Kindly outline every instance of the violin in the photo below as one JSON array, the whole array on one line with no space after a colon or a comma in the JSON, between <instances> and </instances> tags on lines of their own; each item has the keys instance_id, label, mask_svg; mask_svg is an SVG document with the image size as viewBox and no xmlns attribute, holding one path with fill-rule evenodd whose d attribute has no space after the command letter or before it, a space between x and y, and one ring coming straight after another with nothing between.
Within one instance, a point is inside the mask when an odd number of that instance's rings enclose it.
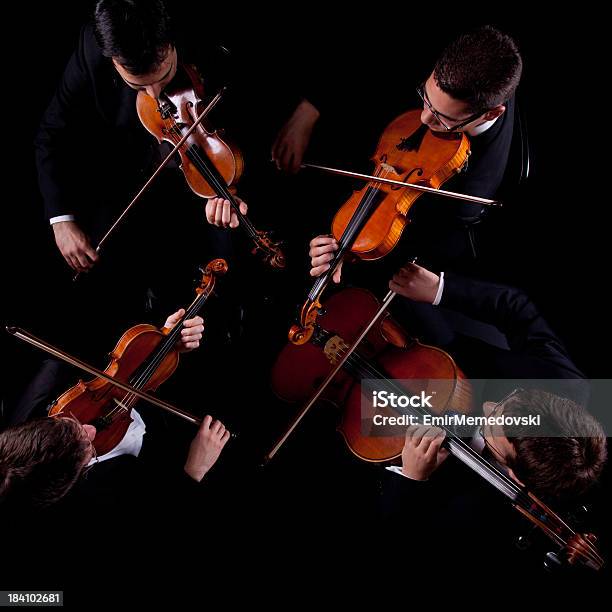
<instances>
[{"instance_id":1,"label":"violin","mask_svg":"<svg viewBox=\"0 0 612 612\"><path fill-rule=\"evenodd\" d=\"M235 185L243 173L244 161L239 149L210 125L205 117L178 148L181 161L181 167L188 185L195 194L203 198L221 197L228 200L242 227L254 244L253 253L260 255L272 268L285 268L285 257L279 243L272 240L269 232L257 230L246 216L242 214L230 186ZM157 101L141 90L137 97L137 114L144 127L160 142L166 141L175 147L195 123L204 106L204 85L195 67L182 63L176 76Z\"/></svg>"},{"instance_id":2,"label":"violin","mask_svg":"<svg viewBox=\"0 0 612 612\"><path fill-rule=\"evenodd\" d=\"M428 392L433 388L432 408L408 405L400 410L417 418L452 411L468 415L474 408L471 385L450 355L440 349L422 344L408 337L404 331L385 311L394 295L392 291L381 307L371 292L353 288L338 292L328 300L308 343L301 345L288 344L280 354L272 370L272 388L281 399L293 402L310 400L293 421L287 432L265 458L270 460L316 400L323 398L341 407L342 413L338 429L350 451L357 457L368 462L385 462L400 457L405 441L405 436L368 436L367 423L371 423L375 412L362 395L361 383L366 379L376 379L376 389L404 396L409 390L409 381L415 381L421 387L426 381ZM548 553L545 564L551 559L571 566L580 564L594 570L600 570L604 562L596 547L596 538L592 533L581 534L526 488L511 478L502 470L477 452L449 427L441 426L445 434L443 445L450 453L509 499L514 508L551 539L560 548L560 554ZM375 414L398 414L398 408L388 411L377 408Z\"/></svg>"},{"instance_id":3,"label":"violin","mask_svg":"<svg viewBox=\"0 0 612 612\"><path fill-rule=\"evenodd\" d=\"M160 329L148 324L137 325L127 330L121 337L110 356L111 360L104 371L105 377L99 377L87 382L81 380L57 399L49 409L49 416L73 416L82 423L94 425L97 431L93 444L99 456L109 452L123 439L132 420L130 411L140 396L122 389L108 381L108 377L128 385L139 392L154 391L171 376L178 366L179 358L178 342L184 321L197 315L213 292L217 278L225 274L228 268L224 259L215 259L206 266L200 283L196 289L196 296L183 317L172 329L164 328Z\"/></svg>"},{"instance_id":4,"label":"violin","mask_svg":"<svg viewBox=\"0 0 612 612\"><path fill-rule=\"evenodd\" d=\"M355 191L336 213L332 223L332 234L338 243L338 248L328 270L316 280L301 310L297 324L292 326L289 332L290 342L302 344L309 340L314 330L314 323L321 307L320 298L342 259L349 254L364 260L374 260L385 256L396 246L409 220L408 215L414 204L423 192L437 192L446 181L466 167L470 151L469 139L465 133L447 132L434 132L420 122L421 110L411 110L399 116L384 130L372 159L376 169L371 177L309 164L305 166L350 176L366 177L370 179L361 190ZM491 204L492 201L450 192L443 193L451 197Z\"/></svg>"}]
</instances>

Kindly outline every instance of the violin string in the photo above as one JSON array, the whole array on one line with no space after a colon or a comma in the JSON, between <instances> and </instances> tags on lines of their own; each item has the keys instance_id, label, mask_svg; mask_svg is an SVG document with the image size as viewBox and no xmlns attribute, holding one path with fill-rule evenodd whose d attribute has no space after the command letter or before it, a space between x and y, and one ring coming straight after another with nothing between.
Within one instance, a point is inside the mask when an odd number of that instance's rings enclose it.
<instances>
[{"instance_id":1,"label":"violin string","mask_svg":"<svg viewBox=\"0 0 612 612\"><path fill-rule=\"evenodd\" d=\"M513 496L522 497L522 501L531 505L531 500L525 495L520 487L516 483L490 463L455 434L445 426L441 427L451 439L476 461L481 467L499 482L506 491L510 492ZM404 392L402 388L394 384L375 368L358 353L353 353L349 359L354 357L361 374L368 378L381 379L385 380L394 390L400 394ZM422 415L428 414L426 410L414 410Z\"/></svg>"},{"instance_id":2,"label":"violin string","mask_svg":"<svg viewBox=\"0 0 612 612\"><path fill-rule=\"evenodd\" d=\"M542 523L550 532L550 536L559 543L567 547L568 541L567 533L576 534L555 512L541 509L517 483L478 453L446 427L442 426L450 441L455 444L473 459L476 464L475 471L483 476L495 478L498 484L508 495L513 501L521 506L531 516ZM404 392L402 388L393 384L383 373L378 371L373 365L358 352L353 351L345 363L345 367L355 366L358 376L366 378L382 379L400 394ZM341 347L336 351L340 359L353 349L349 346ZM589 546L594 555L598 554L595 548L589 542ZM415 409L417 413L424 415L428 411ZM557 531L566 532L561 534Z\"/></svg>"},{"instance_id":3,"label":"violin string","mask_svg":"<svg viewBox=\"0 0 612 612\"><path fill-rule=\"evenodd\" d=\"M485 458L473 449L453 432L444 426L439 427L446 432L447 436L474 460L484 472L495 478L503 488L514 496L516 502L522 502L523 507L531 513L533 502L520 486L516 483L508 476L499 470ZM349 360L354 357L361 372L365 377L385 380L397 392L401 394L405 391L400 387L395 385L358 353L354 352L349 358ZM566 528L571 532L571 528L564 524L560 518L555 515L554 517L556 521L561 521ZM419 412L423 415L428 413L423 410L420 411L415 409L415 412Z\"/></svg>"},{"instance_id":4,"label":"violin string","mask_svg":"<svg viewBox=\"0 0 612 612\"><path fill-rule=\"evenodd\" d=\"M360 203L355 213L351 219L340 240L341 246L355 238L354 234L360 226L365 217L369 215L371 205L378 194L378 187L370 186L366 195ZM377 168L374 176L385 178L385 175L382 168ZM379 186L382 183L376 182ZM384 172L389 172L385 168Z\"/></svg>"},{"instance_id":5,"label":"violin string","mask_svg":"<svg viewBox=\"0 0 612 612\"><path fill-rule=\"evenodd\" d=\"M178 335L182 329L182 323L199 310L212 291L210 286L203 290L200 294L192 303L188 308L181 320L173 327L171 332L167 335L159 349L149 361L141 375L137 375L136 379L132 378L131 385L137 389L141 389L146 383L176 342ZM117 413L129 411L139 398L133 394L128 393L121 400L120 404L106 414L106 418L113 418Z\"/></svg>"},{"instance_id":6,"label":"violin string","mask_svg":"<svg viewBox=\"0 0 612 612\"><path fill-rule=\"evenodd\" d=\"M341 246L351 239L364 219L370 213L369 209L378 194L380 183L379 181L375 186L370 187L369 192L364 200L361 202L356 214L354 215L341 238ZM223 191L227 191L218 182L214 176L209 173L209 177L204 177L211 185L217 194L225 198ZM461 440L457 438L459 443L465 445L465 449L475 453L477 460L491 470L495 469L488 462ZM170 132L172 135L176 135L178 139L172 138L173 142L176 144L182 135L174 120ZM368 375L377 373L374 369L370 370L366 361L362 359L360 355L354 353L355 361L362 361L361 366L365 365ZM200 158L196 148L189 152L204 169L206 166L206 162ZM522 491L512 480L506 477L512 491L520 495ZM468 392L460 387L457 391L461 398L465 399ZM243 219L245 219L238 207L237 214ZM384 173L379 173L376 176L386 177ZM453 433L443 428L450 434L454 436ZM231 197L229 201L234 204ZM335 270L337 264L332 268ZM333 273L331 267L329 272ZM385 173L389 171L385 169Z\"/></svg>"},{"instance_id":7,"label":"violin string","mask_svg":"<svg viewBox=\"0 0 612 612\"><path fill-rule=\"evenodd\" d=\"M152 374L154 373L176 343L179 335L183 328L183 322L191 318L200 310L204 303L212 292L212 288L209 286L201 293L188 308L184 316L173 328L171 332L167 335L158 351L149 360L143 372L132 382L132 386L139 390L148 382ZM119 413L129 411L134 404L138 401L138 397L133 394L129 393L120 401L121 405L117 406L106 414L106 418L113 418Z\"/></svg>"},{"instance_id":8,"label":"violin string","mask_svg":"<svg viewBox=\"0 0 612 612\"><path fill-rule=\"evenodd\" d=\"M214 172L214 167L211 161L202 159L197 152L197 149L193 148L187 151L187 155L192 157L192 163L194 162L200 174L213 188L217 196L229 201L233 210L239 219L243 228L247 233L251 239L257 243L261 248L261 240L258 232L247 216L240 211L240 207L237 201L224 182L221 182ZM179 131L177 137L182 137ZM179 141L173 139L174 143Z\"/></svg>"},{"instance_id":9,"label":"violin string","mask_svg":"<svg viewBox=\"0 0 612 612\"><path fill-rule=\"evenodd\" d=\"M177 144L183 136L180 128L174 118L167 119L162 117L162 121L167 132L170 136L173 143ZM204 177L211 185L217 194L220 192L227 191L227 186L222 186L213 175L210 175L210 181L208 177ZM195 148L189 153L204 170L206 167L206 161L200 157ZM244 219L246 225L251 225L248 219ZM238 208L237 212L240 217L244 218ZM230 203L233 198L229 198ZM253 226L253 231L255 231Z\"/></svg>"},{"instance_id":10,"label":"violin string","mask_svg":"<svg viewBox=\"0 0 612 612\"><path fill-rule=\"evenodd\" d=\"M343 253L349 242L352 242L357 236L355 235L365 219L371 213L370 208L379 193L380 182L376 182L375 185L369 186L365 195L360 202L356 211L347 225L339 241L339 253ZM309 299L313 300L317 299L326 284L336 270L341 259L341 255L336 255L329 268L323 275L318 278L309 294ZM389 170L380 166L376 170L373 175L377 177L385 178Z\"/></svg>"},{"instance_id":11,"label":"violin string","mask_svg":"<svg viewBox=\"0 0 612 612\"><path fill-rule=\"evenodd\" d=\"M357 368L359 373L365 378L382 379L401 395L404 391L402 388L392 383L383 373L378 371L370 362L357 352L353 352L350 356L347 361L352 361ZM485 459L445 426L440 427L459 444L463 446L465 451L472 455L479 463L486 464L487 468L499 473L516 494L520 494L521 490L519 486L506 476L504 475L491 465ZM350 346L348 349L339 349L338 354L342 357L350 350ZM415 409L415 411L423 415L428 414L427 411Z\"/></svg>"},{"instance_id":12,"label":"violin string","mask_svg":"<svg viewBox=\"0 0 612 612\"><path fill-rule=\"evenodd\" d=\"M248 219L241 212L231 193L227 190L227 186L220 183L214 175L209 170L204 177L211 185L219 197L223 197L231 202L236 213L243 223L247 231L254 240L259 237L257 231ZM178 125L174 119L162 119L168 133L169 133L174 144L178 143L182 137L182 133ZM196 149L194 148L189 153L201 167L199 170L203 174L202 170L207 171L207 164L205 160L201 158Z\"/></svg>"},{"instance_id":13,"label":"violin string","mask_svg":"<svg viewBox=\"0 0 612 612\"><path fill-rule=\"evenodd\" d=\"M137 378L132 385L138 389L145 385L161 363L174 347L183 328L184 321L190 319L200 309L210 292L202 292L188 309L182 318L173 328L169 334L165 337L161 347L148 361L144 370ZM128 402L134 403L138 398L132 395L129 399L125 398Z\"/></svg>"},{"instance_id":14,"label":"violin string","mask_svg":"<svg viewBox=\"0 0 612 612\"><path fill-rule=\"evenodd\" d=\"M362 222L364 217L367 213L378 192L377 188L369 186L365 195L360 202L355 212L344 231L339 242L339 252L341 252L354 237L357 228ZM316 281L314 286L309 295L310 299L316 299L338 266L342 255L337 255L332 262L329 269ZM380 174L382 169L378 167L373 174L376 176L385 176Z\"/></svg>"}]
</instances>

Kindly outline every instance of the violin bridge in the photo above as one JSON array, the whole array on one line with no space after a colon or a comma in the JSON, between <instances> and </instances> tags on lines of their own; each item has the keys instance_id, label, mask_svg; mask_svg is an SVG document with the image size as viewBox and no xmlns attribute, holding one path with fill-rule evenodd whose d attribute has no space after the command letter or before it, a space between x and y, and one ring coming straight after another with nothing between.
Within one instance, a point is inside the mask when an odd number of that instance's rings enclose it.
<instances>
[{"instance_id":1,"label":"violin bridge","mask_svg":"<svg viewBox=\"0 0 612 612\"><path fill-rule=\"evenodd\" d=\"M344 355L346 351L350 348L348 344L340 337L336 335L331 337L326 343L324 348L324 352L327 357L332 364L336 364Z\"/></svg>"},{"instance_id":2,"label":"violin bridge","mask_svg":"<svg viewBox=\"0 0 612 612\"><path fill-rule=\"evenodd\" d=\"M123 404L122 402L115 398L113 398L113 400L119 408L128 412L130 411L130 408Z\"/></svg>"},{"instance_id":3,"label":"violin bridge","mask_svg":"<svg viewBox=\"0 0 612 612\"><path fill-rule=\"evenodd\" d=\"M396 175L400 174L393 166L385 162L380 162L380 167L388 173L392 173Z\"/></svg>"}]
</instances>

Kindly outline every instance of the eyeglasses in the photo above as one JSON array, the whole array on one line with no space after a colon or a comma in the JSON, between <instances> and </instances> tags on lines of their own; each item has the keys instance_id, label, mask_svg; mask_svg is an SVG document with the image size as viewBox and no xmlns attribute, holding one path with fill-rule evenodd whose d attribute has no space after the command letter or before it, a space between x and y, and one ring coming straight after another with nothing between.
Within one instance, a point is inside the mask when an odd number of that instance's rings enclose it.
<instances>
[{"instance_id":1,"label":"eyeglasses","mask_svg":"<svg viewBox=\"0 0 612 612\"><path fill-rule=\"evenodd\" d=\"M417 93L427 108L440 124L449 132L457 131L480 117L485 111L481 111L472 115L453 126L448 125L441 116L439 112L434 109L427 97L425 90L425 82L416 87Z\"/></svg>"},{"instance_id":2,"label":"eyeglasses","mask_svg":"<svg viewBox=\"0 0 612 612\"><path fill-rule=\"evenodd\" d=\"M479 433L482 437L485 445L492 453L495 456L500 460L502 464L506 465L506 460L505 456L488 441L486 436L484 432L484 425L481 425L479 429ZM524 390L521 388L516 388L511 392L504 397L498 402L494 406L489 415L489 417L493 417L499 408L512 397Z\"/></svg>"}]
</instances>

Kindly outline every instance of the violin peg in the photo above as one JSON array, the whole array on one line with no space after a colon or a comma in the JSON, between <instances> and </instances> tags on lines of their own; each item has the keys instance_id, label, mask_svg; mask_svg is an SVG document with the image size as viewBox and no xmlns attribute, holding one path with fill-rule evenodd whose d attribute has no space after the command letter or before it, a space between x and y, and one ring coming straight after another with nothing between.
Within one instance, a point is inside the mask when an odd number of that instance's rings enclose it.
<instances>
[{"instance_id":1,"label":"violin peg","mask_svg":"<svg viewBox=\"0 0 612 612\"><path fill-rule=\"evenodd\" d=\"M557 553L551 551L545 555L544 566L545 569L552 572L559 570L562 565L562 563Z\"/></svg>"},{"instance_id":2,"label":"violin peg","mask_svg":"<svg viewBox=\"0 0 612 612\"><path fill-rule=\"evenodd\" d=\"M520 536L516 539L515 544L518 549L522 551L526 551L531 547L532 543L531 539L528 533Z\"/></svg>"}]
</instances>

